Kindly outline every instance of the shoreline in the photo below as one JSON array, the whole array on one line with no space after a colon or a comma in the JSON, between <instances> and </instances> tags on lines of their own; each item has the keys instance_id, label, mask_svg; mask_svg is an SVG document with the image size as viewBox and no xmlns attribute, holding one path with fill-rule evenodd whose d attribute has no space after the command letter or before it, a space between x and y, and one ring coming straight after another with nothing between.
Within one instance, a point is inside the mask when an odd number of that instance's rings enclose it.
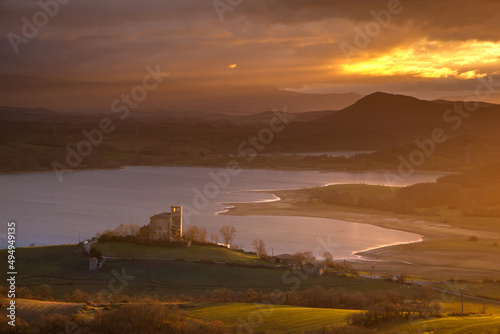
<instances>
[{"instance_id":1,"label":"shoreline","mask_svg":"<svg viewBox=\"0 0 500 334\"><path fill-rule=\"evenodd\" d=\"M500 272L500 263L495 259L500 259L500 247L491 248L493 244L500 244L500 234L484 230L451 225L438 220L434 221L422 216L412 216L360 208L344 207L308 202L305 194L298 191L288 190L276 191L260 191L279 197L280 201L266 202L232 203L224 203L229 208L221 215L245 216L249 215L270 216L294 216L333 219L354 223L359 223L412 233L421 236L420 241L390 244L353 252L359 259L348 260L355 269L365 272L371 272L374 263L379 272L398 274L404 273L414 277L423 277L441 279L459 278L464 279L480 279L497 276ZM473 243L466 240L472 235L478 236L481 242ZM484 253L490 253L489 257L484 260Z\"/></svg>"},{"instance_id":2,"label":"shoreline","mask_svg":"<svg viewBox=\"0 0 500 334\"><path fill-rule=\"evenodd\" d=\"M396 242L394 243L377 246L362 250L353 252L353 255L361 256L363 259L365 254L371 254L371 252L379 251L379 250L396 246L406 245L424 242L423 237L424 236L420 236L420 239L415 241L401 242ZM367 261L370 259L366 259Z\"/></svg>"},{"instance_id":3,"label":"shoreline","mask_svg":"<svg viewBox=\"0 0 500 334\"><path fill-rule=\"evenodd\" d=\"M265 214L256 211L252 214L235 214L231 212L242 208L240 206L247 204L256 204L279 203L282 199L273 191L256 190L248 192L267 193L272 194L276 199L253 201L255 202L225 202L217 203L224 206L224 209L215 213L215 215L230 215L235 216L242 215L240 216L253 215L265 215L277 217L284 217L288 216L310 218L319 218L337 220L348 223L359 224L364 224L377 227L415 234L418 238L418 240L411 241L397 242L372 247L351 252L351 255L358 257L347 261L368 262L375 260L366 255L379 250L402 245L406 245L424 242L426 237L424 235L409 230L392 228L385 226L381 226L378 224L374 224L364 221L355 221L343 219L313 215L306 215L278 214L279 215L271 214ZM383 259L379 259L376 261L384 261Z\"/></svg>"},{"instance_id":4,"label":"shoreline","mask_svg":"<svg viewBox=\"0 0 500 334\"><path fill-rule=\"evenodd\" d=\"M416 234L420 236L423 241L439 239L450 235L440 229L445 227L445 224L421 219L405 217L397 214L390 215L363 209L357 210L343 210L341 207L333 206L334 209L342 209L333 211L331 207L326 210L326 205L315 205L313 211L303 206L294 206L295 199L290 199L289 194L299 189L291 190L256 190L252 192L261 193L268 193L279 199L257 201L253 202L225 202L219 203L225 207L224 212L218 212L219 215L246 216L250 215L287 216L295 216L315 218L322 218L345 221L345 222L365 224ZM408 222L417 222L420 228L403 224ZM422 229L429 226L434 227L433 231L425 230ZM451 225L446 225L446 230L450 230ZM389 245L384 245L376 248L381 248Z\"/></svg>"}]
</instances>

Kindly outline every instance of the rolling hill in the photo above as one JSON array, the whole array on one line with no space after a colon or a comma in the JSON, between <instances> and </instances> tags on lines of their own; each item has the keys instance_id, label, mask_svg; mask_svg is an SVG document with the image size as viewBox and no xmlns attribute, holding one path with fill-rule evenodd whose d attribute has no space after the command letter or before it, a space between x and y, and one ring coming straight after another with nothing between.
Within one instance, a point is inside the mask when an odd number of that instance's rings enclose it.
<instances>
[{"instance_id":1,"label":"rolling hill","mask_svg":"<svg viewBox=\"0 0 500 334\"><path fill-rule=\"evenodd\" d=\"M379 93L374 93L341 110L325 109L300 113L289 113L290 121L283 129L272 134L272 138L257 152L266 154L249 165L241 158L242 166L262 168L371 169L389 169L398 167L400 156L407 157L417 148L415 140L430 140L437 128L447 140L436 145L436 150L421 168L435 170L464 170L467 161L465 147L470 147L472 164L482 164L500 161L500 138L496 128L500 121L500 105L482 103L472 112L468 113L462 103L450 101L426 101L407 96ZM85 138L81 131L96 128L102 118L110 118L117 130L108 135L95 153L85 159L79 168L107 168L128 165L154 165L183 164L201 166L218 166L228 158L221 159L221 155L226 157L243 156L240 150L242 143L248 148L249 138L257 138L264 129L269 129L274 113L268 109L250 114L231 115L218 111L197 110L175 111L168 109L157 110L133 110L128 118L121 120L118 115L109 111L96 113L58 112L40 108L24 108L0 107L0 171L15 171L51 170L52 161L64 161L68 145L74 147ZM272 157L278 153L326 152L343 150L379 151L368 156L346 160L288 156ZM279 95L299 96L302 102L312 97L298 93L286 92L260 87L261 91L267 91L273 98ZM248 98L247 90L240 91L239 100ZM318 106L328 97L317 95ZM259 100L261 95L257 94L252 99ZM264 97L261 107L268 101ZM239 96L234 89L232 96Z\"/></svg>"}]
</instances>

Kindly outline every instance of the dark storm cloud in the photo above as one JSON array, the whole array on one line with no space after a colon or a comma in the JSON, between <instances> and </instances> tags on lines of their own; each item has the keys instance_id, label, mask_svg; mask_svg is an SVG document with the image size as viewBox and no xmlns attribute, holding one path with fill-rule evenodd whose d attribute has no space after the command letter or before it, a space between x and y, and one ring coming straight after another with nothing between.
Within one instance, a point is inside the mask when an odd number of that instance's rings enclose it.
<instances>
[{"instance_id":1,"label":"dark storm cloud","mask_svg":"<svg viewBox=\"0 0 500 334\"><path fill-rule=\"evenodd\" d=\"M40 8L37 1L3 0L0 4L1 35L5 37L0 42L0 74L68 78L87 80L124 80L139 76L146 65L159 63L170 71L173 76L199 80L230 80L248 83L263 83L289 87L316 83L327 84L351 84L353 79L339 73L338 68L346 60L339 47L342 42L352 44L355 36L354 27L362 27L374 19L371 13L386 10L390 1L372 0L347 1L343 0L271 0L265 1L243 0L241 4L224 12L222 22L211 0L72 0L61 6L58 14L28 43L19 45L20 52L16 55L7 37L10 32L21 34L23 16L31 19ZM459 1L402 0L402 12L392 16L390 24L363 51L376 54L398 47L405 47L423 38L440 41L463 41L470 40L499 41L500 37L496 30L500 2L491 0L472 1ZM231 64L238 64L232 72L226 67ZM46 3L53 0L41 0Z\"/></svg>"},{"instance_id":2,"label":"dark storm cloud","mask_svg":"<svg viewBox=\"0 0 500 334\"><path fill-rule=\"evenodd\" d=\"M495 28L498 22L498 14L500 10L500 2L495 0L482 0L478 1L462 0L400 0L400 5L405 9L399 14L394 16L391 23L403 26L410 23L424 32L432 33L435 37L452 36L459 40L473 38L499 40L500 38ZM319 21L331 18L341 18L358 22L365 22L373 20L372 11L378 12L387 8L390 1L386 0L359 0L355 1L335 0L313 0L309 1L293 0L276 0L274 1L248 2L248 12L258 17L264 17L269 21L296 24L313 21Z\"/></svg>"}]
</instances>

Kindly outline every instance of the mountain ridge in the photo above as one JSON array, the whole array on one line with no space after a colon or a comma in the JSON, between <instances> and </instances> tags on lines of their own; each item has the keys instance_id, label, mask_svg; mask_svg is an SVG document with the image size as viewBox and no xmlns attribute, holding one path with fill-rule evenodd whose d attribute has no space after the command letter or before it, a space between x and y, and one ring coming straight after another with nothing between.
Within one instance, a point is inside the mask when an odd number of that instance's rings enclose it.
<instances>
[{"instance_id":1,"label":"mountain ridge","mask_svg":"<svg viewBox=\"0 0 500 334\"><path fill-rule=\"evenodd\" d=\"M223 85L217 84L187 83L168 76L156 89L148 91L147 98L139 104L139 108L145 110L203 111L237 115L245 115L258 113L274 109L282 110L285 105L288 111L294 113L319 110L340 110L359 100L362 96L351 92L347 93L333 93L323 94L301 93L285 90L270 86L260 85L244 86L227 84ZM107 82L94 82L63 79L48 79L36 77L0 76L0 105L19 105L19 101L23 101L24 106L32 108L42 106L48 109L63 111L96 112L105 112L110 110L110 104L124 94L131 94L131 90L142 83L142 79L136 82L132 81L126 81L113 83Z\"/></svg>"}]
</instances>

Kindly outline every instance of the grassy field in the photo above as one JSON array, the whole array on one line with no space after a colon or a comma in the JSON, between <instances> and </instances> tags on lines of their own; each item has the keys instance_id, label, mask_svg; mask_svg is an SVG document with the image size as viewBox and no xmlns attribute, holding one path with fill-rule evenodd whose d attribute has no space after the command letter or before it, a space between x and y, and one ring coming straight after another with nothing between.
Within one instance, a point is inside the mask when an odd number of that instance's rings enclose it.
<instances>
[{"instance_id":1,"label":"grassy field","mask_svg":"<svg viewBox=\"0 0 500 334\"><path fill-rule=\"evenodd\" d=\"M486 231L492 233L500 234L500 218L496 217L473 217L463 216L459 210L451 210L447 208L441 208L439 214L441 219L445 220L445 221L453 226L466 229L475 229L479 231Z\"/></svg>"},{"instance_id":2,"label":"grassy field","mask_svg":"<svg viewBox=\"0 0 500 334\"><path fill-rule=\"evenodd\" d=\"M500 303L492 301L482 300L477 300L466 295L470 293L468 290L464 296L464 312L467 313L475 314L500 316ZM436 302L439 302L442 307L443 314L448 315L455 313L461 313L462 308L461 300L461 296L459 295L435 291L434 297ZM456 293L456 287L461 287L465 286L460 283L456 285L451 283L447 286ZM433 285L441 288L438 283Z\"/></svg>"},{"instance_id":3,"label":"grassy field","mask_svg":"<svg viewBox=\"0 0 500 334\"><path fill-rule=\"evenodd\" d=\"M255 323L254 330L258 332L268 330L274 333L310 333L331 326L340 326L344 324L347 315L358 312L351 310L320 309L284 306L243 304L206 304L194 308L191 312L192 317L208 320L219 320L227 324ZM380 333L434 333L446 334L459 333L480 334L487 333L496 334L500 333L500 308L488 304L485 315L475 315L468 317L460 317L446 316L442 318L425 320L403 321L393 324L380 326L375 332ZM460 311L460 303L455 301L441 302L445 314ZM465 302L466 311L479 313L484 307L480 303L472 302Z\"/></svg>"},{"instance_id":4,"label":"grassy field","mask_svg":"<svg viewBox=\"0 0 500 334\"><path fill-rule=\"evenodd\" d=\"M474 316L470 317L448 317L425 320L420 320L409 322L399 325L387 327L387 329L395 330L398 333L419 334L423 333L456 334L496 334L500 333L500 316Z\"/></svg>"},{"instance_id":5,"label":"grassy field","mask_svg":"<svg viewBox=\"0 0 500 334\"><path fill-rule=\"evenodd\" d=\"M240 263L261 264L270 264L261 260L259 256L217 246L206 245L193 245L188 248L175 248L153 247L131 243L105 242L107 243L96 243L93 246L101 251L104 256L126 258L177 258L201 260L201 259L210 260L218 262Z\"/></svg>"},{"instance_id":6,"label":"grassy field","mask_svg":"<svg viewBox=\"0 0 500 334\"><path fill-rule=\"evenodd\" d=\"M378 249L364 253L370 257L391 261L411 263L411 265L407 266L410 273L417 272L422 276L451 279L467 278L472 279L480 279L500 277L500 246L493 246L499 240L482 240L475 242L471 242L464 239L442 239L440 240L433 240L421 243L408 244L385 248ZM383 268L383 264L379 267Z\"/></svg>"},{"instance_id":7,"label":"grassy field","mask_svg":"<svg viewBox=\"0 0 500 334\"><path fill-rule=\"evenodd\" d=\"M77 289L89 292L96 292L108 288L110 282L118 287L116 276L123 275L134 277L127 280L122 292L131 296L142 295L177 296L182 294L197 296L209 290L225 287L240 291L250 289L268 291L279 289L286 291L293 288L303 289L319 285L325 288L343 288L349 291L360 291L398 289L398 284L377 280L326 275L322 276L312 276L303 280L296 274L284 269L272 269L178 261L155 259L133 260L108 260L102 269L94 272L88 270L88 259L82 255L81 249L74 245L20 248L17 252L18 287L35 288L42 284L48 284L53 288L55 297L61 298ZM6 250L0 250L0 256L6 256Z\"/></svg>"},{"instance_id":8,"label":"grassy field","mask_svg":"<svg viewBox=\"0 0 500 334\"><path fill-rule=\"evenodd\" d=\"M262 304L226 303L204 303L185 309L189 318L200 319L207 321L220 321L229 326L237 326L242 333L262 333L266 332L275 333L315 333L324 328L345 325L347 316L361 311L352 310L300 307ZM460 302L443 302L444 317L429 319L401 320L393 323L380 325L372 330L373 334L395 333L419 334L423 333L456 334L500 334L500 317L499 312L489 312L462 317L445 315L451 312L457 312L460 306ZM32 325L37 325L39 321L50 315L58 314L69 320L74 313L92 320L96 310L103 311L102 307L91 307L87 310L79 308L84 304L55 302L44 302L33 300L17 299L17 316ZM473 311L473 303L465 303L467 313ZM111 307L119 309L120 305L116 305Z\"/></svg>"},{"instance_id":9,"label":"grassy field","mask_svg":"<svg viewBox=\"0 0 500 334\"><path fill-rule=\"evenodd\" d=\"M56 314L60 314L69 320L72 314L76 314L84 304L70 303L56 302L42 301L26 299L16 299L16 316L32 325L35 324L45 317ZM2 309L2 314L6 313L6 309Z\"/></svg>"},{"instance_id":10,"label":"grassy field","mask_svg":"<svg viewBox=\"0 0 500 334\"><path fill-rule=\"evenodd\" d=\"M495 298L500 301L500 282L480 282L482 283L474 282L460 282L456 284L450 283L442 283L434 284L434 286L442 289L451 291L452 290L456 291L456 287L462 287L467 289L466 294L474 296L483 297Z\"/></svg>"},{"instance_id":11,"label":"grassy field","mask_svg":"<svg viewBox=\"0 0 500 334\"><path fill-rule=\"evenodd\" d=\"M219 320L227 324L242 326L250 325L257 332L262 332L267 330L273 333L297 333L314 332L330 326L338 326L346 324L345 319L348 315L359 312L354 310L323 309L274 305L235 304L208 304L197 307L190 312L192 317L210 321Z\"/></svg>"}]
</instances>

